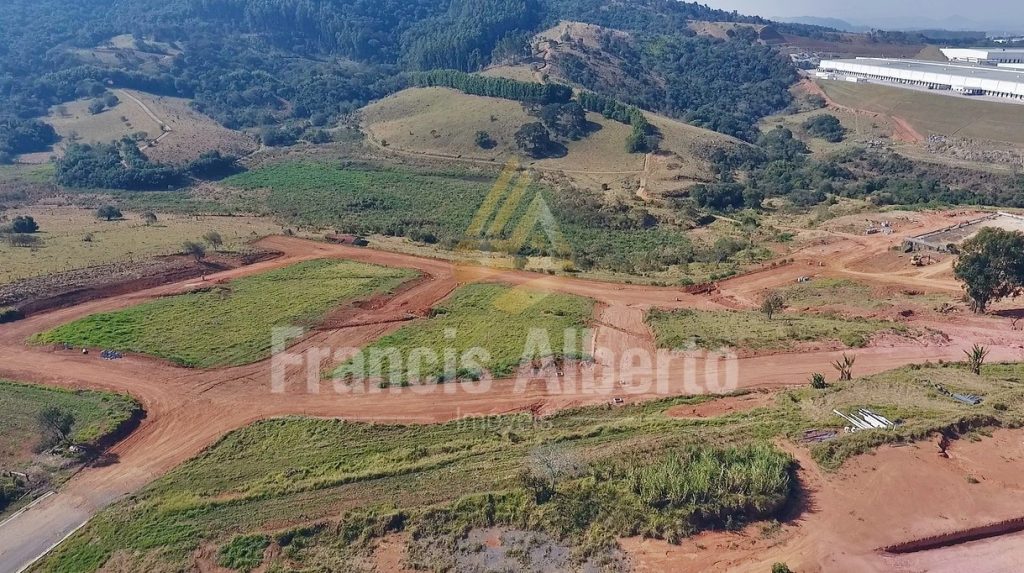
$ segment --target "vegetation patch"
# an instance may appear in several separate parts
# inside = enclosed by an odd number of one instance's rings
[[[323,227],[333,227],[346,232],[403,236],[430,242],[449,240],[452,245],[461,238],[474,214],[489,190],[490,182],[469,177],[422,174],[397,170],[356,168],[320,163],[299,162],[275,164],[225,180],[224,184],[248,190],[270,189],[266,208],[292,223]]]
[[[817,389],[807,387],[783,392],[771,406],[704,419],[677,419],[663,414],[671,408],[714,401],[710,396],[677,398],[615,408],[581,408],[537,420],[528,414],[466,419],[435,425],[385,425],[294,418],[263,421],[230,433],[202,454],[154,482],[144,490],[102,512],[40,564],[43,570],[96,571],[115,551],[131,553],[137,561],[188,570],[190,557],[201,544],[227,545],[238,535],[268,535],[281,550],[266,566],[308,570],[338,570],[366,553],[374,540],[396,530],[410,533],[409,557],[427,569],[446,570],[446,560],[480,528],[539,531],[571,548],[574,562],[583,562],[588,555],[606,555],[617,534],[645,534],[674,541],[698,528],[738,526],[751,519],[774,517],[771,510],[792,491],[791,461],[765,443],[783,437],[799,444],[805,429],[831,429],[840,434],[830,442],[806,446],[826,470],[881,444],[919,439],[932,429],[956,432],[1024,424],[1024,364],[985,366],[978,376],[957,365],[914,366]],[[902,423],[890,432],[842,433],[842,422],[832,411],[867,407]],[[980,406],[961,404],[936,391],[932,383],[985,397]]]
[[[117,312],[93,315],[38,335],[33,340],[38,343],[67,343],[77,346],[106,348],[154,355],[188,367],[209,367],[245,364],[269,357],[272,329],[276,326],[310,326],[332,308],[359,298],[389,292],[413,276],[413,272],[347,261],[319,260],[302,263],[286,268],[212,287],[208,290],[170,297]]]
[[[270,542],[269,536],[264,535],[242,535],[234,538],[226,545],[221,548],[219,552],[218,565],[246,573],[250,572],[263,562],[263,555]]]
[[[60,437],[54,435],[51,427],[42,423],[42,413],[46,410],[57,411],[62,419],[60,430],[66,433],[63,442],[88,446],[98,444],[131,420],[141,406],[130,397],[102,392],[55,389],[0,380],[0,437],[0,468],[7,470],[20,470],[31,461],[34,452],[53,446]],[[0,511],[34,485],[16,480],[0,481]],[[61,477],[59,469],[44,479],[52,482]]]
[[[794,414],[805,420],[811,428],[838,427],[843,423],[833,412],[834,408],[847,413],[866,407],[898,422],[896,429],[841,433],[835,439],[814,445],[811,449],[812,456],[824,469],[836,469],[849,459],[885,444],[904,443],[925,439],[938,432],[951,437],[983,428],[1021,426],[1024,421],[1020,414],[1024,399],[1024,376],[1020,365],[993,365],[984,367],[981,375],[974,375],[961,365],[948,364],[943,366],[913,366],[846,382],[833,383],[824,389],[807,388],[788,392],[779,402],[796,408]],[[956,401],[938,390],[939,386],[952,393],[975,394],[984,398],[979,406],[969,406]]]
[[[524,354],[530,349],[530,358],[581,358],[583,333],[592,315],[592,300],[570,295],[544,293],[494,284],[474,284],[461,288],[434,310],[430,319],[403,328],[378,340],[362,351],[361,357],[338,368],[333,375],[343,377],[371,374],[393,384],[481,377],[486,371],[497,377],[509,377],[524,360]],[[566,329],[579,329],[577,338],[567,343],[578,351],[566,357]],[[453,371],[443,357],[453,352],[457,358]],[[397,356],[394,361],[379,358]]]
[[[654,330],[657,346],[667,348],[684,348],[691,344],[707,349],[731,348],[760,350],[789,348],[800,342],[825,341],[838,341],[850,347],[863,347],[869,342],[871,337],[881,332],[909,333],[905,326],[886,321],[811,314],[779,314],[770,320],[762,314],[750,311],[705,311],[688,309],[673,311],[652,310],[647,320]]]

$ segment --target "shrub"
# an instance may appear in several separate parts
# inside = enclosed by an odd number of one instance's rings
[[[483,149],[490,149],[494,148],[497,144],[495,140],[491,136],[488,132],[484,131],[477,131],[475,135],[475,142],[477,146]]]
[[[12,221],[10,225],[11,231],[15,233],[36,233],[39,229],[39,224],[30,216],[16,216]]]
[[[0,307],[0,324],[7,323],[22,319],[24,318],[24,314],[19,310],[13,307]]]
[[[265,535],[244,535],[234,537],[229,543],[220,549],[218,561],[218,565],[247,573],[258,567],[263,561],[263,553],[270,543],[269,537]]]
[[[104,219],[107,221],[123,218],[122,212],[118,208],[111,205],[103,205],[97,209],[96,214],[97,218]]]
[[[826,140],[835,143],[842,141],[844,139],[846,130],[841,124],[838,118],[830,114],[821,114],[807,120],[802,126],[809,134]]]
[[[34,235],[21,233],[12,233],[7,235],[7,242],[14,247],[37,247],[42,245],[43,240],[39,237]]]

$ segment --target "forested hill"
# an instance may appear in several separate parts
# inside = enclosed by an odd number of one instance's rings
[[[43,114],[50,105],[93,95],[110,85],[193,98],[198,108],[231,128],[255,127],[314,117],[327,122],[402,87],[403,72],[442,69],[475,71],[492,62],[526,54],[531,35],[565,18],[627,31],[637,39],[636,49],[646,52],[655,42],[670,41],[676,55],[712,54],[723,62],[734,52],[759,54],[740,58],[739,66],[764,66],[769,50],[744,37],[728,41],[695,38],[685,25],[691,19],[764,23],[762,19],[670,0],[166,0],[7,0],[0,14],[0,116],[34,117]],[[766,104],[748,105],[743,101],[730,103],[729,119],[707,124],[744,137],[765,108],[775,108],[786,97],[775,87],[792,81],[786,65],[771,64],[766,72],[777,77]],[[89,51],[124,33],[136,36],[135,50],[161,55],[144,65],[116,64],[87,57]],[[734,69],[728,74],[736,85],[728,93],[752,100],[763,94],[764,70]],[[676,97],[662,109],[681,117],[703,106],[705,115],[718,113],[702,95],[687,109],[687,98]],[[672,76],[696,84],[701,78],[674,68]],[[734,109],[758,109],[737,121]]]

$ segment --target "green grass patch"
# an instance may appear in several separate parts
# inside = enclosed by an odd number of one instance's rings
[[[244,278],[200,292],[170,297],[117,312],[93,315],[43,333],[33,338],[36,343],[68,343],[76,346],[105,348],[154,355],[188,367],[211,367],[246,364],[268,357],[270,353],[272,328],[280,326],[308,326],[314,324],[331,309],[347,302],[391,291],[413,276],[414,272],[346,261],[318,260],[302,263],[256,276]]]
[[[246,573],[250,572],[262,563],[264,552],[270,544],[270,538],[265,535],[242,535],[234,538],[227,544],[220,549],[218,556],[218,565]]]
[[[230,433],[202,454],[165,475],[144,490],[104,511],[42,562],[39,570],[96,571],[114,551],[153,568],[188,569],[192,553],[202,544],[233,545],[236,536],[267,535],[282,551],[267,565],[306,570],[338,570],[366,551],[368,541],[395,530],[407,530],[413,539],[455,540],[471,528],[499,526],[547,532],[567,541],[580,556],[599,551],[619,535],[647,535],[675,541],[705,527],[734,527],[754,519],[773,518],[793,487],[789,458],[766,444],[787,437],[807,448],[826,469],[884,443],[913,440],[932,428],[980,428],[1021,426],[1024,409],[1024,364],[987,366],[978,377],[957,366],[910,367],[816,390],[804,388],[783,392],[772,406],[708,419],[680,419],[662,415],[670,407],[714,400],[709,396],[677,398],[616,408],[595,407],[571,410],[538,420],[527,414],[480,418],[433,425],[381,425],[294,418],[263,421]],[[831,412],[866,406],[904,423],[894,431],[841,434],[832,442],[811,447],[797,441],[806,428],[841,428],[843,422]],[[936,393],[931,383],[941,383],[951,391],[976,393],[986,399],[980,406],[970,407]]]
[[[396,236],[426,237],[431,234],[436,240],[458,241],[462,238],[475,212],[490,189],[492,182],[485,179],[439,174],[424,174],[397,170],[348,167],[317,162],[295,162],[274,164],[225,179],[224,185],[251,191],[270,189],[265,203],[269,211],[293,224],[333,228],[347,232]]]
[[[128,420],[139,407],[138,403],[127,396],[111,393],[81,390],[75,391],[37,386],[0,380],[0,411],[3,415],[0,419],[0,467],[11,468],[26,460],[25,454],[30,453],[32,446],[39,442],[41,436],[37,416],[44,407],[56,406],[66,410],[74,416],[75,421],[70,440],[76,443],[93,443],[117,429],[119,425]]]
[[[494,284],[475,284],[462,287],[443,303],[435,308],[430,319],[410,325],[380,339],[364,349],[360,360],[354,360],[336,369],[333,375],[341,377],[367,375],[371,378],[380,377],[393,384],[418,381],[435,381],[463,377],[479,377],[485,369],[497,377],[509,377],[521,362],[531,340],[539,343],[530,357],[581,358],[583,332],[575,340],[575,354],[565,357],[565,330],[585,328],[592,316],[593,304],[591,300],[571,295],[546,293]],[[458,358],[454,371],[447,371],[444,357],[453,351]],[[466,353],[473,349],[482,349],[487,353],[467,361]],[[379,358],[392,354],[399,356],[395,362]],[[419,361],[416,356],[426,357]]]
[[[787,349],[800,342],[823,341],[832,340],[841,342],[850,347],[864,347],[873,335],[883,332],[908,333],[905,326],[886,321],[810,314],[777,314],[771,321],[757,311],[712,311],[690,310],[665,311],[653,310],[648,317],[648,322],[653,328],[658,346],[665,348],[683,348],[692,343],[701,348],[716,349],[725,347],[748,349]]]
[[[806,283],[789,286],[779,290],[790,307],[802,307],[817,308],[829,306],[839,306],[869,309],[882,309],[900,305],[913,304],[936,305],[949,300],[948,295],[932,294],[909,294],[905,292],[880,292],[866,284],[847,279],[819,278]]]
[[[69,441],[76,444],[94,445],[114,433],[132,418],[140,408],[139,404],[128,396],[94,391],[74,391],[55,389],[0,380],[0,470],[21,470],[31,462],[35,450],[47,444],[48,440],[38,422],[38,415],[46,407],[55,406],[71,414],[74,420]],[[23,494],[22,484],[7,476],[0,476],[0,512]],[[64,469],[48,468],[50,481],[59,482],[66,477]]]
[[[384,169],[317,162],[294,162],[274,164],[229,178],[223,184],[249,193],[267,193],[265,201],[266,212],[283,218],[288,224],[337,229],[344,232],[406,237],[450,249],[464,242],[474,216],[484,203],[497,178],[463,173],[424,173],[395,169]],[[534,185],[524,188],[517,202],[504,203],[517,192],[510,187],[507,194],[485,207],[491,213],[478,246],[483,250],[509,251],[513,254],[546,256],[552,254],[571,258],[583,269],[595,267],[623,272],[659,270],[692,260],[694,250],[683,229],[657,224],[648,213],[623,205],[606,205],[596,199]],[[554,245],[542,226],[516,230],[538,193],[543,197],[571,253],[564,253],[564,245]],[[490,225],[504,208],[510,209],[504,224],[491,230]]]

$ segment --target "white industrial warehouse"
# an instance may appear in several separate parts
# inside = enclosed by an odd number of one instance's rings
[[[945,48],[940,50],[944,56],[952,62],[963,62],[979,64],[1024,64],[1024,48]]]
[[[821,60],[818,73],[819,77],[830,77],[841,76],[852,81],[870,79],[924,87],[940,90],[951,90],[967,95],[982,95],[1020,100],[1024,100],[1024,70],[1002,67],[894,59],[859,58],[836,60]]]

